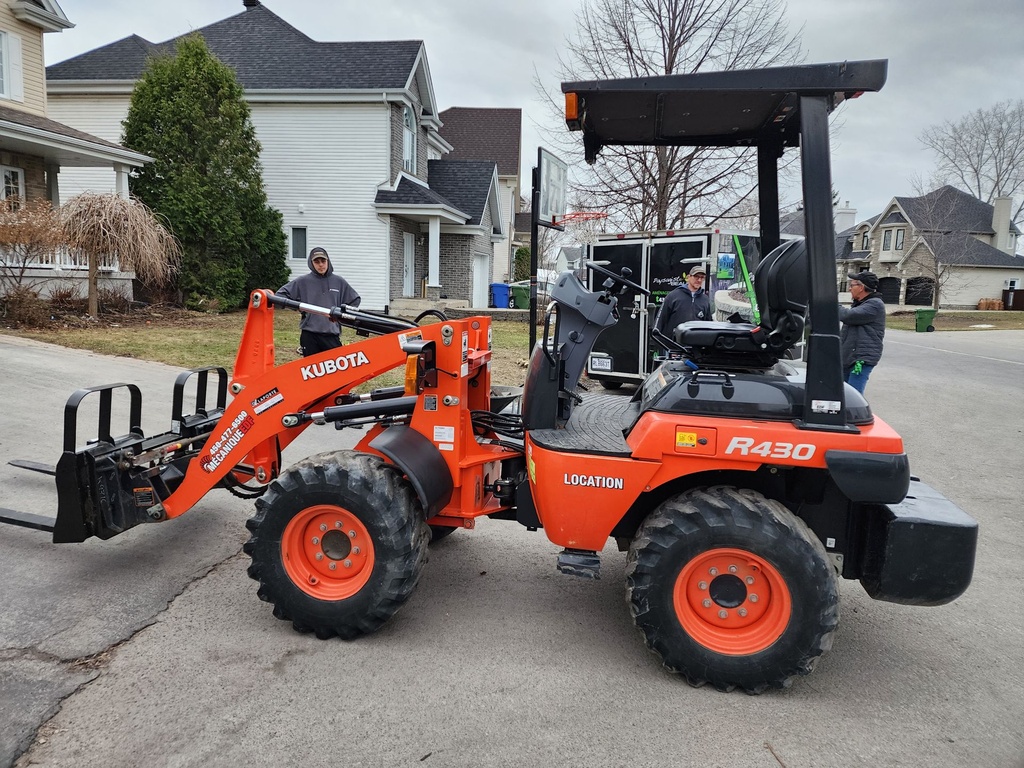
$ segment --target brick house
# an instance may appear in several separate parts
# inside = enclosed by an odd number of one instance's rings
[[[126,196],[128,172],[150,160],[144,155],[52,119],[49,114],[44,63],[44,34],[61,32],[74,27],[54,0],[0,0],[0,181],[0,199],[16,198],[20,201],[46,200],[57,206],[61,198],[62,170],[65,174],[76,168],[101,168],[111,179],[110,190]],[[44,293],[55,283],[84,282],[87,263],[75,255],[62,252],[48,255],[44,262],[26,265],[22,283]],[[129,292],[131,275],[120,272],[112,260],[107,260],[100,266],[102,286]],[[0,253],[0,268],[9,275],[4,258]]]
[[[1011,200],[1003,196],[988,204],[967,193],[947,185],[919,197],[894,197],[880,214],[837,233],[837,278],[841,292],[846,292],[847,272],[869,269],[879,275],[881,292],[886,304],[933,306],[937,284],[941,308],[975,308],[982,298],[999,298],[1004,289],[1024,287],[1024,257],[1015,255],[1020,231],[1010,219]]]
[[[441,135],[453,148],[447,159],[454,160],[486,160],[496,164],[499,194],[499,204],[503,227],[503,238],[493,244],[492,278],[494,282],[511,280],[514,253],[513,238],[516,214],[520,212],[521,196],[521,183],[520,174],[522,110],[518,108],[483,108],[453,107],[440,112],[442,124]]]

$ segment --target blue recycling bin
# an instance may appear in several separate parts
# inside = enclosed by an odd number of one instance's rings
[[[509,285],[504,283],[490,283],[491,299],[491,305],[496,308],[509,308]]]

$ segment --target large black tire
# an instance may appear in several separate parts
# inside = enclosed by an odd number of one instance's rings
[[[601,380],[600,383],[603,388],[609,390],[616,390],[622,387],[622,381],[610,380]]]
[[[273,604],[275,617],[291,621],[296,631],[313,632],[322,639],[338,636],[348,640],[377,630],[408,599],[419,579],[426,560],[430,535],[422,507],[407,479],[377,456],[341,450],[309,457],[286,470],[271,486],[267,494],[256,502],[256,515],[246,522],[251,535],[243,550],[253,558],[247,574],[259,582],[258,597]]]
[[[831,644],[839,616],[837,575],[823,546],[805,524],[782,505],[754,491],[724,486],[689,491],[664,501],[642,524],[628,552],[625,593],[634,622],[645,636],[648,647],[662,657],[664,665],[696,687],[709,683],[723,692],[737,687],[749,693],[788,687],[795,676],[808,674]]]

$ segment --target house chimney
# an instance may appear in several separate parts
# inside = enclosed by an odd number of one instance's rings
[[[855,226],[857,213],[856,209],[850,208],[850,202],[845,200],[845,207],[836,207],[834,210],[834,229],[837,234]]]
[[[249,9],[257,7],[260,5],[260,0],[243,0],[243,4],[245,8]]]
[[[993,211],[992,228],[995,232],[993,243],[994,247],[1012,256],[1011,239],[1009,235],[1012,198],[1007,196],[1002,196],[994,199],[993,204]]]

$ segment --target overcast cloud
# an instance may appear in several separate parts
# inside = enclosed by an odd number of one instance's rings
[[[880,58],[889,59],[889,79],[881,93],[865,95],[838,111],[842,126],[833,144],[833,184],[843,201],[849,200],[861,219],[878,213],[892,196],[913,194],[912,176],[928,177],[933,160],[916,139],[926,127],[1008,99],[1024,98],[1024,0],[1004,0],[970,3],[960,0],[789,0],[788,17],[795,30],[802,24],[807,63]],[[555,54],[565,38],[573,32],[576,0],[519,0],[515,4],[472,0],[413,1],[389,0],[366,4],[365,0],[265,0],[264,4],[290,24],[318,41],[424,39],[438,106],[520,107],[524,110],[523,187],[527,187],[538,144],[544,143],[533,122],[551,123],[532,86],[534,70],[554,89]],[[76,28],[45,36],[47,65],[134,34],[158,43],[242,11],[242,0],[177,0],[161,3],[133,0],[57,0]],[[782,192],[790,203],[800,193],[795,189]]]

